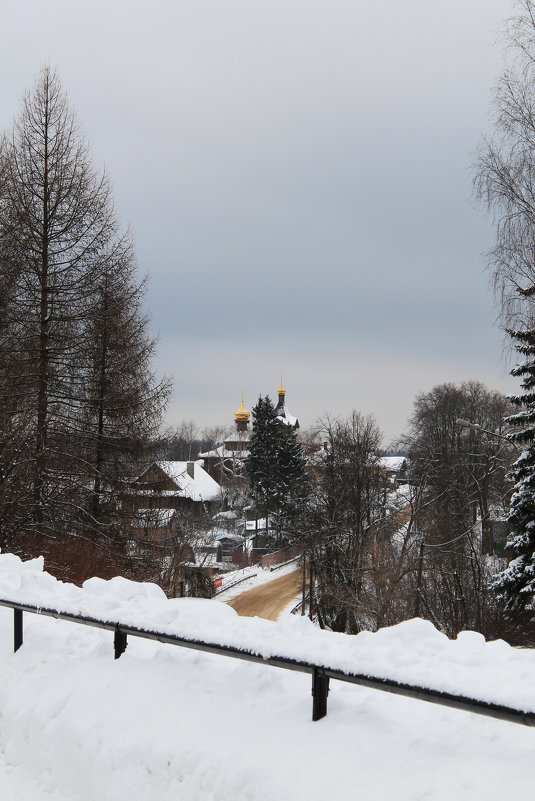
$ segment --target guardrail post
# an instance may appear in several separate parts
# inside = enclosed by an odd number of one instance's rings
[[[312,675],[312,685],[313,709],[312,720],[316,721],[326,716],[327,712],[327,699],[329,691],[329,678],[325,676],[323,670],[314,667]]]
[[[14,653],[22,646],[23,642],[23,611],[19,609],[14,608]]]
[[[127,645],[127,634],[118,628],[116,628],[114,632],[114,658],[117,659],[125,652]]]

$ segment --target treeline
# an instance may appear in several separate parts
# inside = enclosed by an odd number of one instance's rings
[[[168,381],[157,382],[151,366],[155,348],[143,307],[144,281],[138,278],[130,234],[119,229],[108,176],[93,167],[85,139],[56,74],[46,67],[24,98],[20,114],[0,141],[0,549],[35,552],[35,544],[77,537],[105,545],[120,541],[121,528],[121,494],[147,442],[157,431],[170,389]]]
[[[407,455],[407,466],[398,485],[379,456],[382,436],[373,417],[354,412],[347,418],[327,418],[318,424],[317,439],[325,445],[308,460],[308,493],[293,517],[289,539],[303,544],[309,585],[307,607],[324,627],[352,633],[394,624],[414,616],[426,617],[451,637],[464,629],[478,630],[488,637],[505,636],[513,640],[526,634],[521,624],[505,618],[504,609],[492,587],[496,575],[504,565],[503,550],[512,485],[507,476],[516,453],[504,421],[510,411],[506,398],[473,380],[460,385],[442,384],[416,398],[408,432],[400,439],[398,451]],[[462,427],[458,420],[469,420],[472,427]]]
[[[505,32],[508,49],[508,63],[494,90],[492,112],[495,132],[481,143],[475,167],[475,185],[478,198],[492,214],[496,222],[496,243],[489,255],[489,266],[500,305],[502,321],[513,348],[519,354],[519,363],[511,373],[520,379],[521,391],[510,399],[515,409],[508,419],[513,430],[511,437],[519,451],[512,473],[515,486],[511,501],[509,520],[510,533],[507,542],[508,565],[495,580],[495,587],[511,618],[524,618],[528,626],[532,617],[535,594],[535,435],[535,267],[534,255],[535,233],[535,128],[533,111],[535,100],[535,1],[519,0],[515,16],[508,21]]]
[[[511,621],[491,584],[504,565],[503,550],[512,485],[507,476],[516,453],[504,421],[511,410],[505,397],[472,380],[459,385],[442,384],[416,398],[408,432],[399,441],[398,453],[406,454],[406,467],[399,476],[389,475],[389,465],[381,459],[381,433],[373,417],[354,412],[346,418],[328,417],[318,422],[313,431],[302,434],[300,453],[294,431],[280,424],[269,398],[261,398],[253,411],[253,431],[246,469],[250,490],[249,501],[269,535],[272,549],[291,543],[302,547],[308,586],[305,601],[307,611],[322,626],[349,633],[380,628],[416,616],[425,617],[451,637],[465,629],[477,630],[490,638],[500,636],[519,642],[527,634],[522,621]]]
[[[401,447],[409,453],[411,490],[407,505],[396,513],[404,526],[392,537],[387,536],[389,515],[375,501],[373,459],[356,464],[354,457],[341,453],[340,468],[347,473],[346,485],[333,497],[328,486],[324,489],[325,513],[318,521],[326,536],[322,538],[311,529],[309,550],[320,615],[336,626],[354,630],[367,621],[373,627],[416,614],[424,615],[452,636],[462,628],[474,628],[491,637],[505,633],[510,640],[534,643],[532,624],[535,595],[535,153],[535,0],[519,0],[516,11],[505,27],[509,63],[494,88],[492,106],[494,133],[482,141],[475,161],[474,180],[476,196],[496,220],[496,242],[489,254],[488,266],[497,295],[504,330],[520,361],[511,373],[520,380],[521,390],[508,400],[472,383],[459,386],[445,385],[417,398],[410,430]],[[360,418],[340,422],[344,438],[359,442],[364,432]],[[494,554],[493,520],[501,529],[500,538],[505,560]],[[468,421],[468,426],[458,426],[457,419]],[[347,492],[355,476],[355,490]],[[347,587],[345,599],[340,587]]]
[[[178,425],[167,429],[155,444],[154,454],[163,459],[181,461],[191,461],[197,459],[200,453],[212,450],[223,443],[226,438],[232,431],[232,427],[216,426],[208,427],[201,430],[193,420],[184,420]]]

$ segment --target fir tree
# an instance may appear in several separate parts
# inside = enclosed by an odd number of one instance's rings
[[[278,491],[277,502],[279,538],[284,530],[288,538],[299,538],[299,519],[303,511],[303,506],[308,490],[308,477],[306,471],[306,462],[301,444],[298,441],[296,433],[292,426],[281,424],[282,431],[279,444],[278,465]]]
[[[509,435],[512,441],[522,445],[526,448],[513,466],[511,475],[516,484],[510,506],[509,521],[511,529],[506,546],[510,560],[507,568],[496,576],[494,586],[499,598],[504,601],[506,610],[511,615],[522,611],[531,606],[535,593],[535,392],[535,329],[524,331],[508,331],[516,342],[515,349],[525,357],[524,363],[511,370],[512,375],[522,378],[523,393],[509,398],[510,402],[521,410],[507,418],[507,422],[518,430]]]
[[[283,424],[277,417],[276,410],[269,396],[259,398],[257,405],[252,409],[253,425],[247,471],[250,486],[256,500],[257,507],[264,516],[267,531],[270,516],[275,518],[279,542],[283,531],[288,528],[291,523],[295,524],[299,509],[305,494],[307,486],[304,455],[292,428]]]
[[[260,397],[257,404],[252,410],[253,424],[250,447],[250,453],[247,463],[247,474],[250,486],[256,500],[257,507],[263,513],[267,532],[269,514],[274,508],[277,491],[279,445],[282,432],[282,424],[277,419],[275,408],[268,396]]]

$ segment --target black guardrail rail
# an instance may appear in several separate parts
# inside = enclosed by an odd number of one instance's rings
[[[317,722],[327,714],[327,701],[330,679],[337,680],[437,704],[528,726],[535,726],[535,712],[513,708],[464,696],[363,674],[345,673],[341,671],[278,655],[266,657],[238,648],[200,640],[191,639],[155,631],[148,631],[118,622],[111,622],[4,599],[0,599],[0,606],[14,609],[14,652],[23,645],[23,613],[27,612],[103,629],[114,632],[114,658],[119,658],[126,649],[128,635],[225,656],[305,673],[312,674],[312,691],[313,701],[312,720]]]

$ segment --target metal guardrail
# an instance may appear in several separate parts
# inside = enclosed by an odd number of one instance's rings
[[[269,567],[270,572],[272,572],[282,568],[294,562],[298,561],[302,559],[302,554],[300,554],[288,560]]]
[[[236,580],[226,585],[217,588],[214,593],[214,597],[225,591],[230,589],[244,582],[249,579],[256,577],[258,574],[258,572],[254,572]],[[299,555],[291,559],[281,563],[270,567],[268,571],[273,572],[292,563],[301,559],[303,555]]]
[[[224,586],[218,587],[214,593],[214,597],[225,591],[230,589],[248,580],[257,576],[259,574],[256,572],[249,574],[238,579]]]
[[[351,674],[278,655],[266,658],[235,647],[186,638],[155,631],[147,631],[117,622],[104,621],[89,617],[7,600],[0,598],[0,606],[14,609],[14,652],[23,645],[23,613],[27,612],[103,629],[114,632],[114,658],[118,658],[126,651],[128,635],[202,651],[311,674],[313,703],[312,720],[317,722],[327,714],[327,701],[330,679],[337,680],[437,704],[528,726],[535,726],[535,712],[520,710],[463,696],[363,674]]]
[[[294,614],[296,614],[300,611],[303,606],[303,601],[301,600],[290,610],[290,614],[296,615]]]

